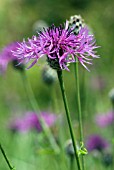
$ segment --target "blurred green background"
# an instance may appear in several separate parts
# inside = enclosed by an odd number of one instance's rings
[[[2,48],[11,42],[16,41],[20,41],[29,37],[31,38],[34,33],[33,28],[34,23],[39,20],[44,20],[49,26],[54,23],[57,26],[70,18],[70,16],[80,14],[95,36],[97,45],[101,46],[97,51],[101,58],[93,60],[93,66],[89,66],[90,72],[87,71],[79,65],[81,100],[84,124],[84,133],[85,137],[92,133],[96,132],[96,133],[100,132],[105,134],[104,136],[108,138],[108,135],[100,130],[93,124],[92,125],[88,122],[94,122],[93,118],[96,113],[101,112],[106,112],[111,109],[111,104],[107,94],[114,85],[114,0],[61,0],[21,0],[0,0],[0,48]],[[25,137],[18,136],[13,139],[6,127],[8,121],[13,114],[22,114],[27,110],[31,110],[31,107],[28,103],[21,78],[20,73],[12,68],[12,65],[10,64],[5,74],[0,76],[0,140],[4,145],[12,161],[16,165],[17,169],[24,169],[22,170],[31,169],[36,169],[45,170],[47,166],[51,169],[59,169],[57,162],[59,161],[59,157],[53,157],[53,165],[49,164],[50,159],[52,162],[52,156],[41,156],[37,158],[37,164],[31,154],[32,152],[30,148],[31,142],[30,136],[23,136]],[[55,111],[57,113],[64,113],[64,109],[59,88],[58,81],[54,85],[54,89],[55,93],[59,99],[57,110],[53,110],[52,103],[52,89],[44,84],[42,80],[42,66],[46,62],[42,61],[41,65],[33,67],[29,70],[27,72],[28,77],[41,110]],[[75,121],[77,117],[76,111],[75,84],[73,65],[70,65],[70,72],[64,71],[64,77],[68,99],[70,109],[74,123],[74,127],[78,126]],[[0,153],[0,169],[3,170],[7,169],[4,160]],[[65,133],[62,129],[63,139],[63,143],[69,137],[68,128]],[[36,165],[40,164],[39,168],[32,166],[33,161]],[[66,165],[61,164],[61,169],[65,170]],[[42,164],[45,159],[47,161],[46,165]],[[78,134],[76,127],[75,129],[76,134]],[[86,164],[91,164],[91,160]],[[58,131],[62,128],[58,128]],[[26,159],[26,162],[22,161]]]

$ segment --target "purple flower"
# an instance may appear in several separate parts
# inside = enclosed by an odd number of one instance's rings
[[[95,118],[96,124],[101,127],[105,127],[114,123],[114,112],[111,111],[105,114],[98,114]]]
[[[36,129],[38,132],[42,131],[42,126],[40,122],[40,119],[43,119],[47,126],[47,127],[51,127],[55,122],[57,120],[57,116],[51,113],[45,112],[41,112],[39,115],[33,112],[27,112],[24,116],[19,118],[15,118],[10,122],[9,127],[12,131],[26,132],[32,129]]]
[[[91,84],[92,88],[96,90],[103,91],[106,87],[106,83],[105,78],[99,75],[97,76],[92,76],[91,79]]]
[[[107,141],[103,138],[101,136],[94,134],[96,135],[93,135],[89,136],[86,142],[86,146],[88,151],[99,150],[97,151],[102,151],[108,147],[109,145]]]
[[[80,63],[87,69],[88,69],[84,63],[91,64],[93,63],[89,61],[91,61],[93,57],[94,58],[99,58],[96,54],[95,49],[98,48],[95,44],[94,36],[90,34],[88,28],[86,27],[81,28],[81,29],[78,34],[79,35],[75,35],[73,31],[76,28],[69,28],[69,22],[67,21],[64,28],[61,24],[58,28],[53,25],[43,31],[38,33],[38,36],[34,36],[26,42],[25,40],[21,43],[19,43],[19,46],[16,51],[14,49],[13,54],[13,55],[17,57],[19,59],[25,60],[27,64],[30,60],[32,62],[28,68],[30,68],[35,64],[36,64],[39,59],[46,55],[47,56],[47,60],[50,66],[54,69],[60,70],[64,69],[69,70],[68,68],[68,64],[71,63],[76,62],[76,57]],[[92,58],[89,58],[90,55]]]
[[[2,74],[6,71],[8,63],[11,62],[15,62],[13,64],[17,65],[20,61],[20,60],[16,58],[18,57],[15,57],[12,53],[12,51],[15,51],[19,46],[17,42],[14,42],[10,44],[3,48],[0,54],[0,71]]]

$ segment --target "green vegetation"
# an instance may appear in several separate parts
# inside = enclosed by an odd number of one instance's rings
[[[114,37],[114,17],[113,13],[114,1],[112,0],[107,1],[93,0],[48,0],[0,0],[0,48],[2,49],[6,45],[14,41],[21,41],[25,38],[32,37],[33,33],[33,24],[39,20],[43,20],[50,26],[53,22],[57,26],[62,23],[72,15],[80,14],[88,25],[95,36],[97,45],[102,47],[97,50],[101,58],[93,60],[93,66],[89,66],[90,72],[87,71],[79,64],[80,89],[82,112],[84,132],[84,144],[89,134],[98,134],[103,136],[108,142],[112,143],[112,131],[111,127],[101,128],[95,124],[94,118],[97,113],[105,113],[111,110],[112,106],[108,94],[111,89],[114,88]],[[42,79],[42,69],[45,64],[43,59],[38,67],[37,65],[26,71],[26,72],[34,93],[36,99],[40,107],[40,110],[52,112],[61,116],[51,129],[51,130],[60,148],[60,153],[54,153],[44,133],[38,133],[35,131],[31,131],[28,133],[12,133],[8,127],[10,121],[13,117],[22,115],[27,111],[33,111],[31,106],[27,98],[23,84],[21,74],[13,68],[11,63],[9,64],[6,73],[0,76],[0,141],[11,163],[15,168],[17,170],[65,170],[70,169],[70,160],[65,151],[65,143],[70,137],[70,136],[64,109],[58,81],[56,81],[53,87],[45,85]],[[68,97],[69,108],[71,113],[73,127],[76,136],[79,141],[79,128],[77,111],[76,91],[74,73],[74,67],[72,63],[70,66],[70,72],[63,71],[67,97]],[[101,156],[97,155],[96,157],[89,153],[85,157],[86,170],[103,170],[107,169],[111,170],[112,167],[106,167],[103,163]],[[0,170],[7,170],[8,167],[3,156],[0,151]],[[72,168],[76,169],[75,160]],[[108,152],[112,153],[112,147],[110,147]],[[53,95],[55,98],[53,101]]]

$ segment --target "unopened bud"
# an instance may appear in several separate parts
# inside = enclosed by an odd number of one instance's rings
[[[80,15],[73,15],[75,16],[71,16],[69,22],[69,26],[70,28],[74,28],[74,31],[73,31],[75,35],[77,35],[82,27],[84,27],[85,23],[84,25],[84,21]]]
[[[72,143],[72,140],[70,139],[66,141],[65,148],[66,154],[70,157],[74,157],[74,153],[75,155],[73,145]]]
[[[55,82],[57,78],[56,71],[49,67],[50,66],[45,66],[43,69],[42,76],[43,80],[47,85],[51,85]]]
[[[111,165],[112,165],[113,159],[112,155],[109,153],[107,153],[103,155],[103,159],[102,160],[103,164],[107,167]]]
[[[110,100],[111,100],[113,105],[114,105],[114,88],[110,90],[109,95]]]

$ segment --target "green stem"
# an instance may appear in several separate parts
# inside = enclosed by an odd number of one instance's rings
[[[74,157],[72,155],[70,158],[70,166],[69,170],[73,170],[74,168],[73,164],[74,166]]]
[[[28,98],[33,110],[37,113],[40,114],[40,110],[36,100],[34,96],[34,94],[28,79],[25,72],[22,72],[22,78],[25,90]],[[59,153],[59,148],[50,130],[47,126],[44,120],[40,117],[39,117],[43,130],[50,143],[52,147],[56,153]]]
[[[78,153],[75,141],[75,139],[73,131],[72,124],[70,116],[70,114],[69,110],[66,96],[65,91],[64,83],[63,80],[62,71],[57,71],[59,82],[61,90],[63,100],[66,113],[66,115],[69,127],[70,132],[73,145],[75,154],[76,162],[77,162],[78,170],[81,170],[80,161],[79,160]]]
[[[37,113],[37,112],[40,113],[40,110],[36,100],[34,96],[34,93],[32,89],[29,81],[25,71],[24,70],[21,74],[23,82],[23,85],[28,99],[30,104],[31,104],[33,110]]]
[[[13,168],[9,161],[5,152],[1,144],[0,145],[0,149],[5,159],[8,166],[10,170],[14,170],[14,166]]]
[[[112,123],[112,152],[113,150],[112,157],[112,169],[114,169],[114,123]],[[112,111],[114,115],[114,102],[112,102]]]
[[[78,61],[74,63],[75,77],[76,83],[77,93],[77,97],[78,111],[79,125],[80,138],[80,142],[83,142],[83,134],[82,119],[81,104],[80,98],[80,94],[79,81],[79,76],[78,65]],[[84,170],[85,169],[84,162],[84,158],[82,154],[82,169]]]

